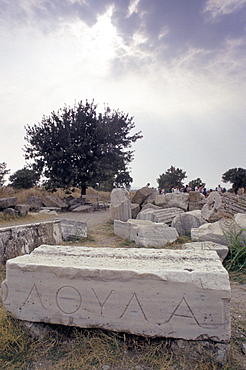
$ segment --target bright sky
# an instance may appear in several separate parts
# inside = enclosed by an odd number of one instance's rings
[[[246,91],[246,0],[83,0],[0,0],[0,81],[1,85],[0,96],[1,117],[0,134],[0,163],[6,162],[12,173],[24,167],[25,126],[40,122],[43,116],[47,116],[67,104],[73,106],[75,101],[94,99],[102,112],[105,103],[112,109],[118,109],[134,117],[137,131],[142,130],[143,138],[133,145],[135,158],[131,165],[132,187],[142,187],[149,181],[152,187],[157,187],[156,179],[172,165],[187,172],[186,182],[200,177],[210,189],[220,184],[222,174],[232,167],[246,167],[245,145]],[[224,184],[228,189],[230,184]]]

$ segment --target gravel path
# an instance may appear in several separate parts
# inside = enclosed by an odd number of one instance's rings
[[[81,221],[86,222],[87,224],[88,230],[96,225],[105,223],[109,221],[110,221],[110,211],[108,208],[105,212],[105,210],[101,210],[87,213],[88,212],[67,212],[59,213],[57,217],[55,217],[60,219],[60,218],[72,220]]]

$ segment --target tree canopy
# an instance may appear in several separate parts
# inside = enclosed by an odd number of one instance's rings
[[[107,106],[104,110],[104,113],[96,113],[97,106],[93,102],[89,104],[88,100],[84,105],[81,101],[72,108],[66,106],[58,111],[57,113],[53,112],[47,117],[44,116],[41,122],[32,126],[29,125],[25,127],[26,132],[25,159],[33,161],[33,168],[36,172],[45,176],[50,187],[63,187],[76,186],[82,189],[83,195],[87,186],[95,186],[106,181],[128,186],[132,181],[129,172],[129,164],[133,159],[133,152],[131,149],[132,144],[142,137],[141,132],[130,135],[130,131],[135,128],[133,118],[117,110],[112,111]]]
[[[28,189],[36,185],[40,177],[38,173],[33,170],[25,168],[18,170],[13,174],[9,177],[10,183],[10,185],[17,189]]]
[[[189,181],[189,185],[192,189],[193,190],[194,190],[196,186],[205,186],[206,184],[199,178]]]
[[[177,186],[181,187],[183,184],[183,180],[187,177],[186,174],[182,169],[176,168],[173,166],[171,166],[166,172],[159,176],[158,180],[157,178],[157,182],[158,184],[160,189],[164,188],[165,189],[171,190],[173,187]]]
[[[222,181],[226,183],[228,182],[232,183],[232,187],[235,193],[237,193],[238,189],[241,188],[246,188],[246,169],[240,168],[232,168],[225,172],[222,176]]]
[[[0,163],[0,187],[3,186],[6,180],[4,179],[5,177],[10,171],[11,170],[7,169],[7,164],[5,162],[1,162],[3,163]]]

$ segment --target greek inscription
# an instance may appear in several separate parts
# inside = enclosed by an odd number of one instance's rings
[[[56,303],[58,307],[63,313],[68,314],[72,314],[78,311],[81,306],[82,302],[82,298],[80,292],[75,288],[71,286],[64,286],[60,288],[59,288],[57,292],[56,293]]]
[[[110,292],[104,301],[101,303],[98,297],[98,296],[93,288],[90,289],[93,291],[93,292],[97,300],[99,305],[101,308],[101,310],[100,315],[103,316],[103,309],[105,304],[110,297],[114,292],[114,290],[111,290]]]
[[[201,326],[198,321],[192,310],[185,297],[184,295],[183,297],[176,307],[172,314],[171,314],[169,318],[165,323],[167,323],[171,321],[174,316],[185,318],[192,319],[195,321],[198,326]]]
[[[34,284],[31,289],[26,299],[23,304],[20,308],[22,308],[27,304],[33,304],[37,303],[37,299],[40,305],[41,303],[42,308],[45,309],[45,308],[41,299],[41,295],[38,290],[36,284]]]
[[[8,286],[6,283],[7,282],[3,282],[1,286],[2,301],[5,302],[7,299],[9,293]]]
[[[122,318],[130,308],[130,306],[132,306],[135,300],[135,304],[139,307],[142,314],[145,320],[148,321],[148,320],[141,304],[136,293],[133,293],[129,301],[121,315],[120,314],[119,318]],[[130,311],[133,313],[134,313],[138,312],[135,310]]]

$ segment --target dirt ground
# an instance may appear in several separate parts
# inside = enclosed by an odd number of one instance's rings
[[[39,222],[56,218],[62,218],[86,222],[88,229],[88,234],[93,235],[93,244],[96,246],[101,246],[114,247],[120,239],[112,233],[105,232],[105,226],[110,220],[110,212],[108,208],[105,212],[105,210],[96,211],[91,213],[75,213],[70,212],[65,213],[61,213],[57,215],[43,214],[30,215],[25,221],[21,220],[4,223],[0,223],[0,227],[8,226],[27,223]],[[239,364],[238,369],[246,369],[246,284],[240,284],[234,281],[231,281],[231,312],[232,334],[232,338],[231,345],[233,358],[236,358]]]

